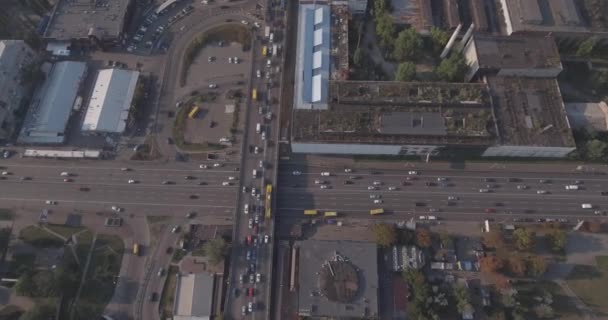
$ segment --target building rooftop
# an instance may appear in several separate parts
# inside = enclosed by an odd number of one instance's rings
[[[349,36],[348,27],[348,23],[350,16],[348,6],[332,4],[330,7],[331,9],[331,24],[330,37],[331,41],[330,46],[330,78],[333,80],[346,80],[349,73],[349,51],[348,40]]]
[[[553,32],[573,33],[580,32],[608,32],[606,20],[600,17],[608,12],[608,6],[606,6],[605,1],[583,0],[549,0],[545,1],[529,0],[501,0],[503,16],[505,20],[507,34],[518,32],[542,32],[546,33]]]
[[[488,145],[494,141],[492,113],[485,84],[455,84],[449,83],[332,81],[329,88],[330,106],[327,110],[296,110],[294,113],[292,137],[298,142],[397,144],[455,144]]]
[[[599,132],[603,132],[608,131],[608,104],[604,101],[597,103],[586,102],[576,103],[565,103],[565,105],[569,120],[573,128],[582,129],[592,129]]]
[[[315,317],[351,318],[373,318],[378,316],[378,284],[377,247],[374,243],[366,242],[306,240],[298,243],[299,253],[298,283],[299,287],[299,314]]]
[[[102,40],[108,38],[116,38],[122,33],[124,20],[130,0],[58,0],[53,11],[49,22],[43,36],[50,39],[59,40],[84,39],[92,35]]]
[[[487,77],[492,96],[501,145],[520,146],[568,147],[574,147],[575,143],[562,99],[557,80],[544,78]]]
[[[129,116],[129,112],[140,72],[120,69],[105,69],[99,71],[82,127],[82,131],[93,131],[121,133],[125,130],[126,124]]]
[[[557,46],[552,37],[538,36],[492,36],[474,35],[470,44],[476,52],[479,68],[501,69],[505,68],[514,69],[557,68],[561,68],[561,61]]]
[[[391,16],[393,17],[393,21],[398,24],[406,24],[411,26],[421,33],[428,33],[434,25],[431,5],[431,1],[425,0],[391,0],[391,5],[393,9]]]
[[[214,275],[207,273],[200,273],[196,274],[187,274],[181,275],[178,279],[178,283],[176,291],[176,298],[174,306],[174,320],[191,320],[202,319],[205,317],[209,318],[212,314],[213,297],[214,287]]]
[[[54,64],[41,88],[40,87],[33,99],[18,140],[23,143],[63,143],[65,138],[64,132],[76,99],[81,82],[85,79],[86,63],[74,61],[62,61]]]
[[[330,6],[322,4],[301,4],[299,8],[298,31],[298,35],[295,72],[296,76],[294,92],[294,109],[323,109],[327,107],[327,90],[329,78],[330,64],[330,29],[331,25],[330,16]]]

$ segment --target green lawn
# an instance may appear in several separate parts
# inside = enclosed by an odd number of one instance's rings
[[[568,277],[567,282],[571,288],[579,297],[601,317],[608,316],[608,285],[608,256],[598,256],[596,259],[597,267],[593,266],[589,266],[577,265]]]
[[[177,276],[178,268],[175,266],[170,266],[166,280],[164,285],[163,290],[160,301],[161,319],[167,319],[171,317],[173,312],[173,306],[175,293],[177,282]]]
[[[74,227],[65,225],[55,224],[48,224],[46,227],[50,230],[51,230],[61,235],[67,239],[73,235],[74,234],[85,229],[84,227]]]
[[[3,208],[0,208],[0,220],[7,221],[7,220],[11,220],[14,218],[14,214],[12,210]]]
[[[113,251],[117,253],[122,255],[124,251],[124,244],[123,240],[119,237],[114,235],[110,235],[100,234],[97,238],[96,247],[100,247],[105,246],[109,247]]]
[[[58,247],[62,246],[64,242],[59,238],[52,234],[36,226],[31,225],[25,228],[20,231],[19,235],[19,239],[34,246],[41,247]]]

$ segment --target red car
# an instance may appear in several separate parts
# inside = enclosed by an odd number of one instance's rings
[[[493,208],[486,208],[485,211],[485,213],[494,213],[497,211]]]
[[[252,287],[248,289],[247,294],[249,297],[253,297],[254,295],[254,287],[253,289]]]
[[[246,240],[246,244],[249,245],[252,243],[252,239],[251,235],[248,235]]]
[[[256,235],[257,235],[258,231],[258,227],[256,224],[253,229],[253,234]]]

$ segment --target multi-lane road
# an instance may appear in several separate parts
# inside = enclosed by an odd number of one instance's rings
[[[564,219],[583,219],[605,214],[608,210],[608,177],[595,175],[575,174],[515,172],[510,173],[432,170],[423,171],[414,169],[404,170],[354,170],[349,174],[335,168],[329,177],[320,174],[328,169],[314,168],[306,170],[297,166],[283,166],[279,175],[280,192],[277,204],[281,217],[303,218],[303,210],[338,211],[341,216],[347,218],[365,218],[373,208],[385,208],[385,216],[375,218],[396,219],[406,219],[432,215],[444,220],[476,220],[495,217],[502,219],[528,219],[532,221],[549,218]],[[577,185],[578,190],[566,190],[567,185]],[[583,203],[591,204],[592,208],[582,208]],[[327,189],[321,189],[321,185],[327,185]],[[418,174],[408,174],[414,170]]]
[[[2,161],[3,172],[9,172],[0,179],[0,201],[16,207],[57,207],[63,210],[78,209],[82,210],[113,211],[112,207],[120,207],[125,214],[153,214],[170,215],[176,213],[183,215],[192,210],[207,215],[224,215],[228,217],[233,214],[237,180],[230,180],[230,176],[236,178],[238,165],[227,164],[214,168],[212,161],[206,164],[212,169],[199,169],[199,163],[169,167],[139,166],[132,168],[111,162],[102,163],[83,161],[47,161],[43,164],[21,159]],[[46,204],[47,199],[57,203],[52,205]],[[62,171],[69,173],[69,177],[61,176]],[[232,185],[222,185],[228,182]]]

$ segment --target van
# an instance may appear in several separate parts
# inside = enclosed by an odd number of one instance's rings
[[[581,207],[584,209],[589,209],[593,208],[592,204],[587,203],[583,203],[582,205],[581,203]]]
[[[259,133],[257,134],[261,133],[261,125],[262,124],[258,123],[256,125],[256,133]]]

